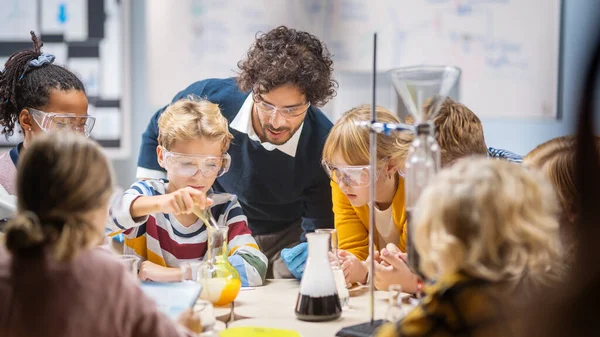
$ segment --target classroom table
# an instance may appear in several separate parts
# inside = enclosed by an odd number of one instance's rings
[[[221,307],[214,307],[214,313],[218,323],[215,327],[216,331],[221,331],[228,327],[254,327],[287,329],[297,331],[303,336],[334,336],[343,327],[369,322],[369,295],[368,288],[364,286],[356,287],[349,290],[350,294],[349,308],[344,310],[340,318],[336,320],[327,322],[306,322],[296,319],[294,308],[296,303],[300,282],[296,280],[282,279],[266,280],[265,286],[259,287],[243,288],[232,305]],[[183,310],[195,296],[191,290],[189,281],[182,283],[150,284],[143,285],[146,294],[157,300],[157,305],[161,302],[171,302],[162,308],[171,308],[167,311],[174,320],[178,315],[172,309]],[[375,291],[375,319],[385,319],[388,307],[388,293],[384,291]]]
[[[282,328],[296,330],[303,336],[333,336],[343,327],[367,322],[370,318],[369,313],[369,298],[367,286],[351,289],[349,309],[343,311],[342,315],[338,320],[327,322],[304,322],[297,319],[294,312],[299,286],[299,281],[277,279],[279,280],[267,280],[264,286],[242,290],[234,302],[232,316],[229,308],[215,308],[215,312],[218,319],[229,321],[228,327],[256,326],[261,327]],[[388,306],[387,299],[388,294],[384,291],[375,291],[375,319],[381,319],[385,317]]]

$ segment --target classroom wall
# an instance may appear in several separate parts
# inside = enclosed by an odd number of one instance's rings
[[[577,116],[578,104],[580,99],[579,93],[582,88],[582,81],[588,66],[590,55],[600,36],[600,23],[597,14],[600,10],[600,1],[576,0],[564,0],[563,43],[562,58],[563,62],[562,77],[562,120],[549,122],[519,121],[483,120],[484,130],[488,145],[506,148],[522,154],[526,153],[540,143],[552,138],[573,132]],[[600,98],[600,91],[596,96]]]
[[[600,35],[600,24],[596,13],[600,12],[600,1],[578,0],[564,0],[564,15],[563,28],[564,40],[562,54],[563,59],[562,82],[562,119],[558,121],[511,120],[483,119],[486,140],[489,146],[508,149],[523,155],[543,141],[572,132],[576,116],[576,112],[583,76],[589,61],[589,55]],[[134,181],[138,150],[141,142],[141,135],[156,107],[150,106],[147,82],[146,30],[145,1],[132,1],[131,20],[130,19],[132,39],[131,54],[132,59],[130,72],[132,77],[132,156],[126,160],[114,161],[118,184],[126,188]],[[338,77],[341,87],[350,86],[346,92],[340,90],[340,94],[358,104],[370,102],[370,80],[367,75],[339,74]],[[379,97],[388,104],[393,101],[390,88],[381,90]],[[385,80],[381,79],[381,87],[385,86]],[[600,97],[600,91],[596,97]]]
[[[123,188],[129,187],[135,180],[135,172],[137,165],[137,158],[141,142],[141,136],[154,112],[148,103],[149,100],[147,91],[146,68],[146,38],[145,1],[131,1],[131,19],[129,20],[131,37],[131,68],[129,71],[131,78],[132,87],[131,108],[132,114],[131,133],[132,137],[131,142],[132,153],[129,159],[119,160],[113,161],[116,176],[118,185]]]

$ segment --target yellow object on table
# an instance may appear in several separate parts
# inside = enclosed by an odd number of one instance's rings
[[[279,337],[302,337],[298,332],[291,330],[257,327],[239,327],[237,328],[231,328],[221,332],[220,337]]]

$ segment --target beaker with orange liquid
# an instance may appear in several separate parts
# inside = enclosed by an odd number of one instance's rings
[[[208,245],[206,262],[202,266],[199,272],[199,280],[203,286],[201,298],[209,301],[216,306],[223,306],[231,304],[235,299],[239,293],[241,288],[241,280],[238,272],[228,261],[227,239],[228,227],[207,227],[208,235]]]

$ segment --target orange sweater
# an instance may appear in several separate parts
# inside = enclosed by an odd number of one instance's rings
[[[331,182],[334,219],[335,227],[338,233],[339,248],[350,252],[361,260],[366,260],[368,256],[369,234],[369,206],[354,207],[335,182]],[[406,252],[406,220],[404,200],[404,181],[400,179],[396,193],[392,202],[392,216],[400,237],[400,242],[397,244],[401,251]],[[384,247],[378,247],[377,240],[378,236],[376,235],[376,243],[377,250]]]

